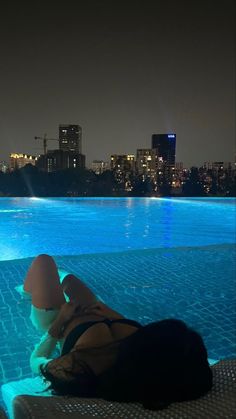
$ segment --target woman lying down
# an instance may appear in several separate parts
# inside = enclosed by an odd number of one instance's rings
[[[145,408],[157,409],[167,406],[172,402],[196,399],[210,390],[212,386],[212,372],[208,362],[206,348],[200,335],[186,326],[184,322],[174,319],[163,320],[143,326],[136,321],[126,318],[98,300],[92,291],[78,278],[71,274],[66,275],[61,284],[57,268],[53,259],[47,255],[40,255],[33,262],[24,281],[24,292],[32,297],[31,319],[35,327],[46,332],[32,353],[30,361],[32,371],[43,376],[56,394],[65,394],[86,397],[97,397],[112,401],[141,402]],[[60,356],[52,360],[52,355],[57,345],[60,345]]]

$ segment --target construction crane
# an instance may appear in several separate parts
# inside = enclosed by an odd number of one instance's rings
[[[46,156],[47,152],[47,141],[59,141],[59,139],[47,138],[47,134],[43,134],[45,135],[43,137],[35,136],[34,139],[37,140],[42,140],[43,142],[44,155]]]

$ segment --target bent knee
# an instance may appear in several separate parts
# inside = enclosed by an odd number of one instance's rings
[[[45,260],[43,259],[48,259],[46,260],[51,259],[53,258],[49,255],[47,254],[39,254],[36,258],[36,259],[40,259],[38,260],[42,259]]]
[[[67,273],[69,274],[66,274],[62,280],[62,286],[64,287],[66,286],[73,281],[76,281],[74,280],[78,281],[78,277],[77,279],[73,274]]]
[[[52,257],[50,255],[46,254],[41,254],[37,256],[34,261],[35,262],[43,264],[47,263],[46,264],[53,262],[54,264],[54,261]]]

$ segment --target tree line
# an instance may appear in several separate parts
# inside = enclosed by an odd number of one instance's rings
[[[153,196],[176,196],[175,189],[172,189],[167,177],[163,176],[159,177],[156,184],[149,178],[143,179],[143,176],[137,176],[133,175],[128,179],[129,187],[123,182],[118,182],[114,172],[108,170],[99,175],[88,169],[68,169],[49,173],[42,171],[31,165],[26,165],[25,167],[8,173],[4,173],[0,172],[0,196],[10,196],[14,197],[21,196],[28,197],[32,196],[45,197],[78,196]],[[192,168],[186,176],[183,183],[182,190],[177,195],[184,196],[204,196],[208,195],[213,196],[235,196],[235,177],[225,176],[221,182],[212,176],[212,181],[207,191],[201,173],[198,168]]]

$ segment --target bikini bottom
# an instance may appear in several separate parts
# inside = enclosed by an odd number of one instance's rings
[[[77,341],[87,329],[97,323],[104,323],[109,326],[110,326],[115,323],[121,323],[130,325],[139,328],[143,326],[139,323],[135,321],[130,319],[122,318],[123,319],[119,319],[111,320],[107,319],[100,321],[91,321],[83,323],[78,325],[73,329],[71,331],[66,338],[62,349],[62,355],[69,353],[74,346]]]

